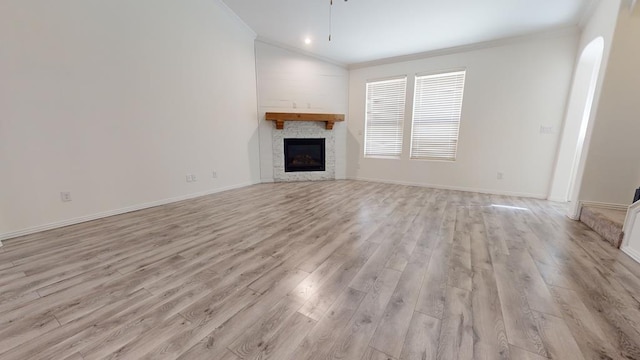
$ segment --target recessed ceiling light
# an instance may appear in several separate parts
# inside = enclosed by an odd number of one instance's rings
[[[311,44],[311,39],[308,37],[304,39],[304,43],[308,45]]]

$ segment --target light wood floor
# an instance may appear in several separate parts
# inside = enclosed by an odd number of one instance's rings
[[[640,266],[602,240],[582,224],[566,219],[558,206],[544,201],[353,181],[263,184],[6,241],[0,252],[0,359],[272,359],[276,360],[327,359],[379,360],[388,359],[640,359]]]

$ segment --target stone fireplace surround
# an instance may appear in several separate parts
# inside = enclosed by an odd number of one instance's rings
[[[273,162],[273,176],[275,182],[302,181],[312,181],[335,180],[335,132],[332,130],[326,130],[324,123],[313,121],[297,121],[293,122],[285,122],[283,130],[273,129],[272,134]],[[303,172],[285,172],[284,159],[284,138],[325,138],[325,171]]]

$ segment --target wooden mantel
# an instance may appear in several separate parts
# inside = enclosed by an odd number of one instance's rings
[[[325,114],[303,113],[277,113],[267,112],[265,118],[269,121],[276,121],[276,129],[284,129],[284,121],[321,121],[326,123],[326,130],[332,130],[335,122],[339,122],[344,121],[345,115],[343,114]]]

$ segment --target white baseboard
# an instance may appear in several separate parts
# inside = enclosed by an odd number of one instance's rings
[[[564,203],[568,203],[568,200],[563,198],[555,197],[549,197],[546,199],[553,202]]]
[[[630,205],[622,204],[609,203],[590,201],[581,201],[581,206],[584,207],[586,206],[596,208],[612,210],[625,211],[627,211]]]
[[[565,214],[568,218],[575,221],[579,221],[580,219],[580,213],[579,211],[577,215],[575,214],[569,213]]]
[[[0,241],[27,235],[39,232],[67,226],[81,223],[107,217],[145,209],[208,195],[234,189],[236,189],[257,184],[253,182],[246,182],[226,187],[214,189],[196,193],[140,204],[127,207],[79,217],[60,221],[36,226],[11,232],[0,234]]]
[[[354,180],[383,183],[399,185],[414,186],[438,189],[459,191],[480,193],[487,194],[520,197],[543,199],[543,200],[547,198],[547,194],[538,194],[514,192],[474,188],[451,186],[445,185],[421,183],[381,179],[377,179],[357,177],[348,177],[347,179]]]
[[[628,255],[629,256],[634,260],[639,263],[640,263],[640,252],[637,251],[627,246],[625,247],[621,247],[621,251]]]

